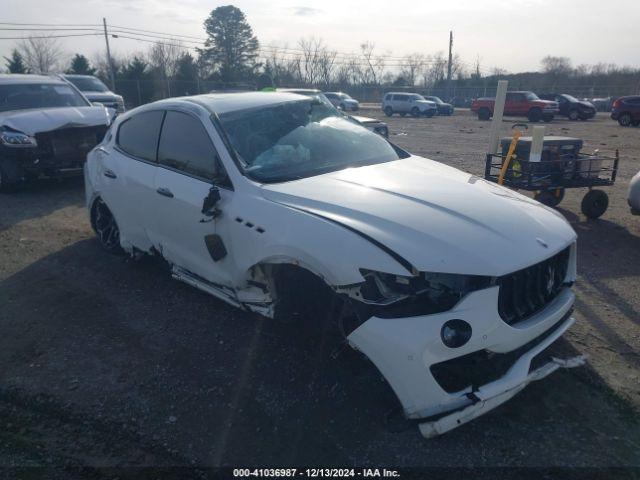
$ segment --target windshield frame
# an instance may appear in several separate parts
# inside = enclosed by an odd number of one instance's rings
[[[111,91],[108,86],[98,78],[94,76],[64,76],[65,80],[69,82],[75,86],[79,91],[84,92],[88,92],[107,93]],[[103,89],[83,89],[80,85],[76,84],[76,81],[81,83],[84,82],[89,82],[92,84],[96,83],[102,86]]]

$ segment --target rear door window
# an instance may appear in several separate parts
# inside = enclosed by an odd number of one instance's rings
[[[123,122],[118,129],[117,142],[118,147],[124,152],[132,156],[143,160],[155,162],[159,135],[164,113],[163,111],[151,111],[137,114]]]
[[[174,111],[168,111],[162,129],[158,151],[158,163],[174,170],[209,181],[213,180],[218,172],[219,164],[219,158],[208,134],[200,120],[188,114]]]

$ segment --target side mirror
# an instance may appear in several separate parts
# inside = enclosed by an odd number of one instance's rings
[[[202,208],[201,213],[207,216],[214,217],[218,215],[220,211],[216,207],[217,203],[220,201],[221,197],[218,187],[214,185],[210,189],[208,194],[204,199]]]

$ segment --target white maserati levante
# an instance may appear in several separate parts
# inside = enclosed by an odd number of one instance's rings
[[[100,145],[90,152],[85,168],[87,204],[94,229],[105,250],[137,256],[145,254],[161,256],[170,264],[174,277],[243,309],[308,326],[334,321],[352,347],[362,352],[377,366],[397,395],[408,418],[421,419],[420,430],[427,437],[438,435],[482,414],[514,396],[522,388],[559,368],[582,364],[582,356],[563,360],[547,356],[546,349],[571,326],[574,296],[570,288],[576,276],[576,234],[561,215],[531,199],[435,161],[411,155],[317,99],[286,93],[252,93],[206,95],[164,100],[137,108],[118,117]]]

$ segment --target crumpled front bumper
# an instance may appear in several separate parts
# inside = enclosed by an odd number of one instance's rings
[[[558,368],[578,365],[585,360],[579,357],[564,361],[556,359],[536,369],[531,369],[532,359],[559,338],[575,321],[570,317],[575,297],[569,288],[565,288],[544,310],[526,320],[510,326],[502,320],[497,312],[498,286],[470,293],[452,310],[445,313],[414,317],[387,319],[373,317],[362,324],[347,337],[350,345],[363,353],[375,364],[393,389],[401,403],[406,417],[412,419],[426,419],[419,427],[424,436],[430,437],[444,433],[491,410],[512,397],[530,382],[543,378]],[[439,384],[431,370],[432,365],[482,351],[496,355],[515,351],[520,355],[501,377],[480,386],[468,387],[456,392],[448,392]],[[450,319],[462,319],[472,326],[472,336],[468,343],[458,348],[450,348],[444,345],[440,336],[442,325]],[[528,349],[520,354],[520,347]]]

